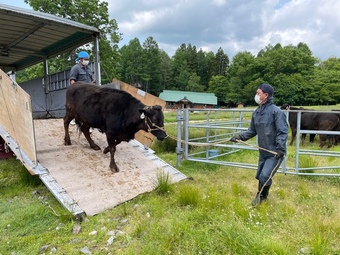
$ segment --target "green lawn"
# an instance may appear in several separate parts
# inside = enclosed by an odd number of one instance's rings
[[[36,176],[31,176],[19,161],[12,159],[0,160],[0,254],[28,255],[33,254],[155,254],[243,254],[340,254],[340,192],[340,177],[303,177],[278,173],[274,178],[274,182],[267,202],[256,208],[249,206],[257,188],[254,170],[185,161],[177,169],[192,178],[169,186],[166,178],[161,180],[160,188],[97,215],[84,218],[83,222],[77,222],[58,202]],[[174,141],[167,141],[161,146],[156,143],[153,147],[159,157],[176,167],[176,154],[172,151]],[[257,163],[257,152],[244,152],[239,155],[239,159]],[[77,225],[81,227],[79,234],[72,232]]]

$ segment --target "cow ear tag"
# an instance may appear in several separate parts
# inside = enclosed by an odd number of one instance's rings
[[[145,119],[145,115],[143,111],[140,117],[140,119]]]

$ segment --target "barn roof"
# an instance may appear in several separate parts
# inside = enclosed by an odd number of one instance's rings
[[[74,49],[94,40],[94,38],[99,36],[99,30],[94,27],[46,13],[0,4],[0,68],[5,71],[16,70],[20,70],[43,61],[44,60]]]
[[[193,92],[185,91],[164,90],[160,93],[159,98],[160,98],[165,101],[170,102],[178,102],[184,99],[188,100],[192,103],[201,104],[213,105],[217,105],[217,98],[214,93]]]

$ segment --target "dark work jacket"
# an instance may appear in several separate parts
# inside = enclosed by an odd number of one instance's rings
[[[286,152],[286,145],[288,134],[288,125],[285,113],[273,103],[273,99],[274,98],[270,97],[267,102],[260,106],[253,112],[251,122],[248,130],[240,134],[241,140],[245,141],[257,135],[258,137],[258,146],[273,151],[280,150]],[[266,157],[270,156],[274,156],[273,154],[260,149],[259,151],[261,156]]]
[[[83,66],[82,64],[78,63],[71,68],[70,75],[70,80],[80,81],[83,82],[92,83],[94,80],[94,74],[90,67],[91,66]]]

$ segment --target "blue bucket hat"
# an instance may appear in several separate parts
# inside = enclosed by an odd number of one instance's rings
[[[78,54],[78,56],[76,60],[76,61],[80,61],[78,60],[84,58],[89,58],[89,54],[85,51],[80,51]]]
[[[259,86],[259,90],[260,88],[263,92],[264,93],[268,93],[269,97],[272,97],[274,93],[274,90],[272,86],[268,84],[262,84]]]

